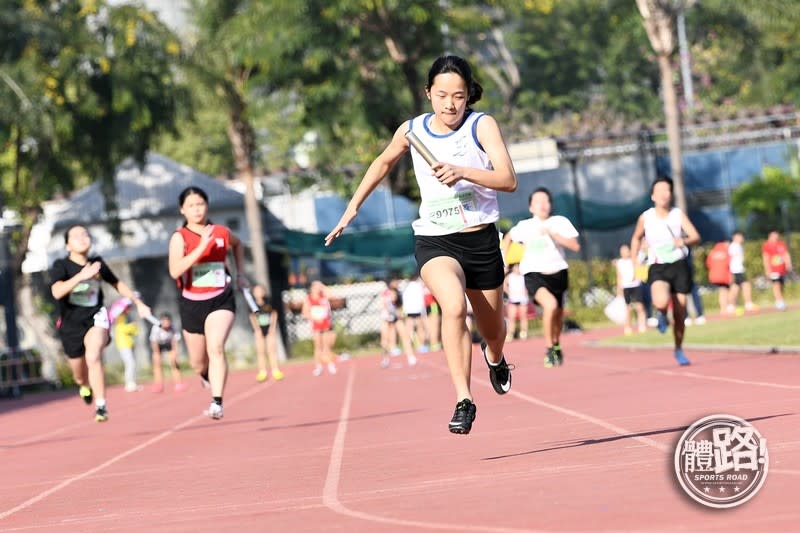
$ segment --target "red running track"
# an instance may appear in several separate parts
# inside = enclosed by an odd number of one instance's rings
[[[288,365],[284,382],[256,384],[253,373],[232,373],[222,421],[212,421],[200,415],[209,397],[193,380],[193,388],[181,394],[126,393],[118,387],[109,391],[110,422],[98,424],[74,392],[34,395],[0,404],[0,531],[303,531],[743,531],[797,531],[800,514],[796,501],[800,479],[800,446],[798,356],[689,352],[694,366],[679,369],[667,351],[626,351],[586,347],[584,342],[602,333],[574,335],[564,338],[565,367],[543,369],[541,339],[508,344],[507,359],[516,364],[512,393],[500,397],[492,391],[481,356],[475,349],[473,387],[478,413],[470,436],[451,435],[446,429],[455,400],[442,353],[422,355],[418,367],[407,368],[396,358],[391,369],[380,369],[376,356],[341,363],[338,375],[313,378],[308,365]],[[754,498],[737,509],[709,510],[689,499],[675,482],[672,464],[675,443],[685,427],[702,416],[725,412],[750,420],[767,440],[771,466],[764,486]]]

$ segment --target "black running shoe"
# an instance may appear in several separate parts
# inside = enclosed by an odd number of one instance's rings
[[[556,364],[556,353],[555,348],[551,347],[547,348],[544,359],[544,367],[549,368],[553,368]]]
[[[464,399],[457,403],[454,414],[449,424],[449,428],[450,432],[458,434],[468,434],[470,431],[476,415],[476,406],[470,399]]]
[[[560,344],[556,344],[553,346],[554,356],[554,361],[556,366],[561,366],[563,363],[563,359],[564,359],[562,350],[560,346]]]
[[[504,356],[502,356],[500,361],[498,364],[494,365],[489,362],[486,352],[487,344],[484,342],[481,343],[481,348],[484,358],[489,369],[489,373],[490,381],[497,394],[506,394],[511,388],[511,371],[514,367],[506,363]]]
[[[101,407],[97,407],[95,413],[95,420],[98,422],[104,422],[108,420],[108,413],[106,405]]]

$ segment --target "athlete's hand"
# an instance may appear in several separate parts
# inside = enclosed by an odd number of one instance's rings
[[[237,289],[241,290],[242,289],[249,288],[250,286],[249,280],[246,277],[243,273],[238,273],[236,277],[237,283]]]
[[[95,277],[99,272],[102,264],[98,261],[96,261],[91,263],[87,263],[80,271],[78,274],[78,280],[83,281],[89,280]]]
[[[152,311],[150,307],[140,300],[136,305],[138,313],[141,318],[146,318],[152,315]]]
[[[333,229],[325,238],[325,246],[329,246],[332,241],[342,235],[343,231],[356,216],[358,212],[351,212],[346,210],[335,227]]]
[[[208,224],[203,230],[200,235],[201,238],[199,243],[198,248],[202,250],[206,250],[212,239],[213,232],[214,226],[213,224]]]
[[[463,168],[441,162],[437,162],[431,167],[434,172],[434,175],[439,182],[445,185],[450,186],[463,179],[464,175]]]

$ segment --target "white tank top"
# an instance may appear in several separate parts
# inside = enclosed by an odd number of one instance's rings
[[[419,218],[411,224],[415,234],[431,236],[452,234],[467,228],[497,221],[500,215],[495,190],[462,180],[450,187],[441,183],[433,176],[432,169],[419,153],[411,146],[413,165],[422,200],[419,211]],[[488,156],[478,142],[476,132],[477,122],[484,113],[469,111],[459,129],[447,134],[435,134],[428,128],[433,113],[421,115],[409,121],[409,128],[435,156],[438,161],[460,166],[491,170],[492,166]]]
[[[648,246],[648,264],[657,264],[673,263],[685,258],[688,252],[686,247],[675,247],[674,240],[682,236],[682,211],[677,208],[672,208],[664,219],[657,216],[655,208],[651,208],[643,213],[645,239]]]

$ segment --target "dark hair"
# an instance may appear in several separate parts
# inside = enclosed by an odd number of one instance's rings
[[[473,77],[472,70],[467,61],[460,57],[452,55],[441,56],[434,61],[429,71],[427,80],[426,89],[430,90],[437,75],[447,73],[454,73],[460,76],[466,83],[468,94],[467,105],[472,105],[481,99],[483,88]]]
[[[168,312],[163,312],[160,316],[161,319],[167,319],[172,320],[171,314]]]
[[[81,224],[74,224],[70,226],[69,226],[64,233],[64,238],[65,244],[67,244],[69,239],[69,233],[75,228],[81,227],[85,228],[86,227]],[[87,231],[88,233],[88,228]]]
[[[179,207],[182,207],[187,197],[193,194],[200,196],[208,205],[208,196],[206,192],[202,189],[198,187],[193,186],[189,186],[182,191],[179,195]],[[187,227],[188,221],[184,221],[183,227]],[[211,223],[210,218],[205,221],[209,224]]]
[[[543,193],[547,195],[548,199],[552,206],[552,195],[550,191],[545,187],[539,187],[530,193],[528,200],[528,204],[529,206],[531,202],[533,197],[536,193]]]
[[[208,204],[208,196],[206,192],[200,188],[193,186],[189,186],[182,191],[179,195],[179,206],[183,206],[184,203],[187,197],[193,194],[200,196]]]
[[[665,176],[658,176],[653,182],[651,186],[651,195],[653,194],[656,184],[661,182],[668,183],[670,189],[670,193],[673,193],[674,189],[674,184],[672,178]]]
[[[736,230],[732,232],[732,237],[735,237],[736,235],[740,235],[744,237],[744,235],[743,231],[739,230]]]

